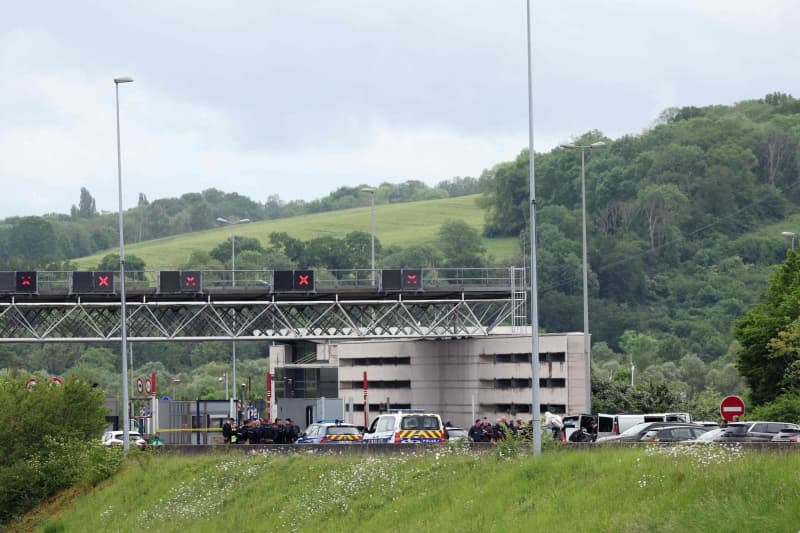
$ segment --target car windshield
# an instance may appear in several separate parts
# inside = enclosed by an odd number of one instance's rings
[[[439,420],[436,416],[424,415],[414,415],[412,416],[407,416],[402,419],[401,425],[401,429],[406,430],[437,430],[441,429]]]
[[[357,427],[351,426],[330,426],[327,431],[327,435],[359,435],[360,433]]]

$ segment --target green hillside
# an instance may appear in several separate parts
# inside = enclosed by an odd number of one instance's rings
[[[161,532],[376,531],[474,531],[478,532],[579,531],[793,531],[797,529],[796,472],[800,464],[800,454],[777,451],[757,453],[733,447],[699,446],[594,449],[585,451],[549,450],[539,457],[515,456],[505,444],[484,453],[473,453],[457,448],[445,448],[421,455],[367,455],[232,453],[188,457],[167,453],[158,455],[135,453],[120,473],[76,500],[57,500],[27,518],[24,529],[43,531],[157,531]]]
[[[383,246],[394,245],[406,246],[415,243],[434,242],[440,225],[448,219],[461,219],[481,233],[486,212],[476,205],[477,195],[460,197],[407,203],[381,204],[375,206],[375,225],[376,237]],[[235,227],[237,236],[256,238],[264,245],[268,245],[268,235],[273,232],[285,232],[292,237],[304,240],[327,235],[340,238],[353,231],[371,232],[371,207],[357,208],[242,224]],[[144,260],[148,269],[156,270],[173,268],[186,262],[190,254],[195,251],[208,251],[229,238],[232,228],[228,226],[126,245],[126,254],[132,254]],[[483,240],[488,252],[495,260],[506,263],[518,253],[519,239],[508,237]],[[96,254],[74,260],[79,268],[94,268],[105,254],[119,252],[115,247]]]

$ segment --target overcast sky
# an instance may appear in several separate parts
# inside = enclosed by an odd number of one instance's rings
[[[528,144],[525,0],[319,0],[219,2],[203,0],[125,1],[52,0],[4,2],[0,38],[0,217],[68,212],[86,186],[102,211],[118,210],[114,77],[131,76],[136,82],[120,86],[124,207],[134,206],[141,191],[151,200],[212,188],[240,193],[260,202],[277,193],[283,201],[320,198],[340,186],[419,179],[431,185],[454,176],[478,176],[482,170],[515,157]],[[800,95],[800,11],[795,0],[562,0],[551,2],[533,0],[535,150],[542,152],[594,128],[613,138],[647,129],[664,109],[670,106],[728,104],[778,91]]]

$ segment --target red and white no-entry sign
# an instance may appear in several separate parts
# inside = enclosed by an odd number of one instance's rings
[[[738,418],[744,415],[745,411],[745,402],[738,396],[732,395],[724,398],[720,404],[720,414],[724,420],[731,422],[736,417]]]

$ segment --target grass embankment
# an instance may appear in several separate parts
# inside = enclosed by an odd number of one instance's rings
[[[503,459],[500,453],[475,454],[452,447],[418,456],[343,456],[300,454],[291,456],[231,453],[199,457],[135,454],[115,478],[76,500],[71,509],[45,520],[46,509],[39,509],[37,527],[49,531],[256,531],[607,531],[797,531],[800,526],[800,452],[750,452],[713,446],[705,447],[594,449],[583,451],[549,451],[538,457],[520,456]]]
[[[376,237],[383,247],[391,245],[407,246],[415,244],[436,242],[438,229],[448,219],[462,220],[481,233],[483,229],[485,211],[476,205],[478,194],[462,197],[407,203],[375,205]],[[269,246],[268,237],[271,232],[285,232],[292,237],[302,240],[325,236],[340,238],[353,231],[371,232],[371,207],[363,207],[344,210],[242,224],[235,227],[237,237],[257,238],[264,246]],[[186,262],[193,251],[209,251],[230,237],[231,226],[217,228],[126,245],[126,253],[134,255],[144,260],[149,270],[171,268]],[[488,253],[497,260],[508,260],[517,254],[519,247],[518,238],[482,239]],[[73,260],[81,268],[94,268],[107,253],[117,253],[113,248],[90,256]]]

